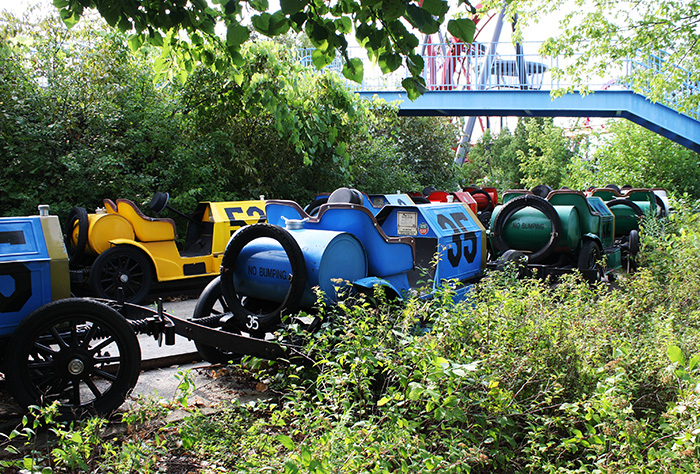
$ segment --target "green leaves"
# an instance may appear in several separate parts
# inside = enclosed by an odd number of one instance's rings
[[[440,24],[426,9],[415,6],[415,5],[410,4],[406,6],[407,19],[411,24],[425,34],[433,34],[438,32]]]
[[[259,12],[265,12],[268,10],[269,6],[268,0],[248,0],[249,5],[254,9]]]
[[[219,63],[203,50],[212,50],[202,45],[217,43],[215,25],[222,23],[227,24],[225,42],[234,64],[240,64],[239,47],[250,39],[250,32],[239,23],[245,4],[257,12],[251,18],[252,27],[258,32],[269,37],[284,35],[291,29],[298,32],[305,31],[313,44],[322,51],[314,56],[314,64],[322,68],[332,61],[331,55],[337,52],[346,56],[348,41],[346,36],[355,33],[358,42],[367,49],[371,60],[376,60],[384,73],[395,71],[405,59],[413,81],[408,81],[410,97],[415,97],[421,89],[422,62],[410,57],[419,43],[415,30],[422,34],[436,34],[449,10],[448,0],[376,0],[324,2],[317,0],[280,0],[280,11],[271,12],[268,0],[215,0],[211,4],[198,0],[184,3],[180,0],[165,0],[161,2],[130,2],[118,0],[112,2],[55,0],[55,6],[60,9],[63,20],[69,26],[74,25],[83,14],[83,8],[96,8],[109,24],[125,32],[134,30],[145,37],[132,37],[129,44],[132,49],[140,48],[146,40],[153,46],[164,46],[159,37],[170,31],[176,32],[175,38],[184,38],[178,32],[185,31],[193,43],[188,52],[171,50],[175,60],[169,63],[181,69],[170,73],[183,79],[199,63],[214,67]],[[465,41],[471,41],[475,30],[474,23],[467,19],[449,21],[448,29],[451,34]],[[353,60],[344,67],[343,75],[354,80],[363,77],[362,65]],[[178,41],[173,43],[179,48],[186,49],[186,41]],[[462,2],[472,11],[470,2]]]
[[[422,4],[422,8],[432,15],[439,17],[443,17],[447,13],[449,9],[449,5],[447,1],[443,0],[424,0]]]
[[[381,6],[377,5],[377,8],[380,9],[383,20],[388,23],[392,21],[396,20],[402,17],[405,13],[406,5],[403,0],[384,0],[381,2]]]
[[[144,42],[144,38],[143,35],[137,34],[133,34],[135,35],[130,35],[128,40],[128,44],[131,50],[134,51],[138,50]]]
[[[233,23],[228,25],[227,29],[227,33],[226,42],[228,46],[237,46],[242,44],[249,39],[250,35],[250,31],[244,26],[237,23]]]
[[[470,19],[463,18],[450,20],[449,19],[447,27],[449,33],[455,37],[467,43],[472,43],[476,29],[476,24]]]
[[[402,85],[406,91],[407,95],[410,100],[415,100],[423,94],[426,90],[424,79],[419,77],[419,78],[410,77],[402,80]]]
[[[299,12],[303,10],[308,3],[308,0],[280,0],[280,5],[282,13],[283,11],[287,15],[292,15]]]
[[[362,61],[358,58],[352,58],[343,63],[343,75],[347,78],[358,83],[362,82],[364,71]]]
[[[382,72],[386,74],[394,71],[400,67],[402,63],[402,57],[397,53],[392,53],[387,52],[380,54],[378,60],[378,64],[382,71]]]
[[[317,49],[312,52],[312,62],[317,69],[321,69],[329,65],[335,58],[334,51],[331,51],[330,54],[319,49]]]
[[[257,31],[267,36],[279,36],[289,31],[290,25],[289,21],[281,10],[271,15],[271,14],[265,12],[258,15],[254,15],[251,20],[253,25]]]
[[[667,348],[667,354],[671,362],[678,364],[680,366],[685,366],[685,357],[682,350],[676,346],[672,345]]]
[[[278,436],[277,437],[277,441],[281,444],[287,449],[291,451],[295,450],[295,445],[293,441],[289,436],[285,435],[280,435]]]

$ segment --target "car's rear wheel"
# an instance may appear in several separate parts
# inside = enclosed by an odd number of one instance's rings
[[[89,221],[86,209],[79,207],[75,207],[69,213],[64,225],[64,241],[68,254],[71,268],[74,268],[80,264],[84,257],[88,241]],[[74,233],[77,227],[77,235],[74,241]]]
[[[222,294],[220,283],[220,277],[217,277],[208,284],[201,294],[194,309],[193,317],[194,321],[214,315],[220,315],[230,312],[229,308]],[[204,360],[213,363],[220,363],[237,362],[241,359],[241,354],[211,346],[195,340],[195,345],[199,353]]]
[[[150,261],[142,251],[124,245],[110,248],[99,255],[93,264],[90,273],[89,282],[93,294],[98,297],[137,304],[143,301],[148,295],[152,286],[153,272]]]
[[[586,240],[583,244],[577,260],[577,267],[590,282],[596,282],[601,280],[604,272],[600,262],[602,255],[601,249],[597,242],[590,240]]]

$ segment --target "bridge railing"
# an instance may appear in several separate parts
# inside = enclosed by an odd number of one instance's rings
[[[700,99],[700,83],[692,78],[692,71],[668,63],[670,54],[662,51],[654,55],[646,56],[637,55],[629,60],[630,68],[630,73],[640,73],[640,78],[651,80],[654,75],[662,71],[666,77],[673,76],[678,81],[668,82],[668,84],[678,84],[677,86],[673,86],[664,92],[661,97],[656,96],[652,98],[660,101],[671,108],[694,118],[700,120],[700,110],[698,106]],[[642,87],[642,93],[650,92],[649,88]]]
[[[511,42],[466,44],[459,42],[447,43],[424,43],[417,48],[424,60],[425,67],[423,76],[428,90],[493,90],[508,89],[531,90],[553,90],[567,87],[571,84],[556,77],[552,72],[557,69],[562,69],[575,62],[576,58],[564,60],[557,57],[545,57],[538,54],[539,42],[523,42],[516,48]],[[404,66],[389,74],[382,74],[381,70],[369,60],[364,49],[360,47],[351,47],[348,51],[350,57],[362,59],[364,69],[364,81],[360,84],[348,81],[348,87],[355,91],[402,91],[401,81],[410,75]],[[615,81],[600,79],[598,83],[594,81],[588,85],[591,90],[607,89],[618,86]],[[298,59],[302,64],[312,66],[312,49],[298,49],[297,54]],[[343,63],[341,57],[337,57],[328,68],[341,72]]]

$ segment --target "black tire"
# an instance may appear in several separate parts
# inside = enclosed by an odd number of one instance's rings
[[[420,196],[410,196],[413,203],[417,205],[424,204],[430,204],[431,202],[426,197]]]
[[[482,212],[491,211],[495,208],[492,197],[491,196],[488,192],[480,188],[474,188],[476,189],[471,189],[468,191],[471,195],[478,194],[484,195],[487,199],[488,203],[487,208],[482,211]]]
[[[483,211],[478,214],[478,218],[480,222],[481,222],[485,229],[489,229],[492,216],[492,211]]]
[[[34,312],[19,325],[9,342],[6,353],[6,376],[9,388],[18,403],[25,407],[32,405],[46,405],[56,401],[60,402],[59,412],[66,418],[78,418],[93,414],[107,415],[119,407],[136,384],[140,372],[141,352],[135,333],[125,319],[116,311],[103,303],[88,299],[70,298],[47,304]]]
[[[229,309],[223,297],[220,282],[220,277],[217,277],[208,284],[202,292],[194,309],[193,318],[195,320],[221,314],[228,313]],[[202,358],[207,361],[215,364],[220,363],[239,362],[241,358],[241,354],[229,351],[224,351],[219,348],[207,345],[201,342],[194,341],[197,349]]]
[[[265,223],[261,223],[244,227],[237,232],[228,243],[223,256],[221,268],[221,289],[226,303],[233,314],[232,322],[236,329],[256,335],[262,334],[272,329],[281,323],[282,313],[291,314],[297,310],[304,294],[307,277],[307,270],[302,252],[298,244],[288,231],[280,227]],[[235,288],[233,274],[239,254],[246,245],[254,240],[264,237],[272,238],[280,243],[286,254],[291,266],[290,287],[284,299],[276,308],[263,311],[252,311],[245,307]]]
[[[90,272],[89,281],[90,287],[94,295],[103,298],[137,304],[142,302],[148,295],[152,286],[153,272],[149,259],[141,250],[124,245],[110,248],[99,255],[93,264]]]
[[[429,197],[430,195],[431,194],[436,191],[436,188],[432,186],[427,186],[423,189],[422,193],[425,197]]]
[[[639,232],[634,229],[630,231],[628,238],[628,251],[630,256],[633,257],[639,253],[640,249],[640,241]]]
[[[88,218],[88,214],[85,208],[81,207],[74,207],[69,213],[63,227],[64,231],[64,241],[69,258],[69,262],[70,268],[75,268],[83,261],[88,241],[89,222]],[[73,243],[73,230],[77,222],[78,228],[78,234],[76,244]]]
[[[149,209],[151,209],[155,214],[159,214],[167,207],[169,199],[169,193],[164,193],[159,191],[154,194],[149,204]]]
[[[332,203],[345,203],[362,205],[364,202],[363,195],[359,190],[352,188],[341,187],[333,191],[329,196],[327,202]]]
[[[586,240],[583,244],[577,260],[577,268],[582,272],[586,271],[588,273],[592,270],[594,270],[596,275],[588,277],[589,281],[594,282],[601,281],[603,274],[603,270],[600,264],[602,253],[601,249],[597,242],[590,240]]]
[[[555,249],[560,237],[561,231],[561,221],[556,211],[551,203],[539,196],[526,194],[515,198],[507,202],[501,209],[490,230],[492,237],[491,241],[497,253],[501,254],[510,249],[503,238],[503,229],[510,218],[517,212],[527,207],[531,207],[543,213],[550,222],[552,230],[549,242],[541,249],[534,253],[528,255],[528,259],[529,263],[540,263],[548,257]]]
[[[527,273],[527,266],[528,258],[522,251],[510,249],[503,253],[496,261],[496,270],[503,271],[510,267],[516,268],[518,278],[523,278]]]
[[[606,203],[607,207],[610,209],[617,206],[624,206],[628,207],[633,210],[634,213],[639,217],[643,217],[644,213],[642,209],[635,202],[625,198],[619,198],[610,201]]]

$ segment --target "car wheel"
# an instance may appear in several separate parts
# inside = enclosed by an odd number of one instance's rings
[[[58,400],[60,404],[59,411],[66,418],[76,418],[95,414],[106,415],[118,408],[135,385],[139,376],[141,356],[139,344],[133,329],[119,313],[103,303],[87,299],[70,298],[50,303],[38,309],[20,324],[10,340],[6,355],[6,376],[10,390],[19,404],[25,407],[32,405],[46,405]]]
[[[93,294],[98,297],[137,304],[143,301],[149,293],[152,285],[153,273],[150,261],[144,253],[137,249],[122,245],[110,248],[99,255],[93,264],[90,273],[89,282]]]
[[[221,290],[227,304],[234,316],[232,322],[237,329],[255,335],[264,334],[281,323],[282,314],[292,314],[298,309],[305,290],[307,271],[304,257],[298,243],[286,229],[269,224],[253,224],[243,228],[236,233],[229,242],[225,250],[221,266]],[[273,304],[274,308],[260,312],[249,308],[235,287],[233,275],[238,257],[245,246],[252,241],[262,237],[270,238],[278,241],[286,254],[291,266],[290,285],[284,300],[278,304]]]
[[[229,312],[229,308],[223,296],[220,283],[220,277],[217,277],[208,284],[202,292],[198,300],[194,310],[193,317],[194,321],[214,315],[220,315]],[[213,363],[223,363],[236,362],[240,361],[241,354],[230,351],[225,351],[213,346],[207,345],[201,342],[195,341],[195,345],[199,353],[204,360]]]
[[[577,260],[577,267],[583,274],[585,271],[585,275],[588,280],[592,282],[596,282],[601,280],[603,275],[603,270],[600,261],[602,254],[601,250],[597,242],[590,240],[586,240],[583,244]]]
[[[70,267],[74,268],[79,265],[83,258],[88,241],[89,222],[88,218],[88,214],[85,208],[79,207],[74,207],[69,213],[64,225],[64,241],[67,251],[69,257]],[[73,239],[73,233],[76,226],[78,230],[77,237],[75,243]]]

